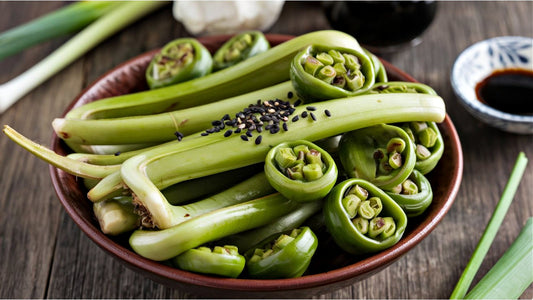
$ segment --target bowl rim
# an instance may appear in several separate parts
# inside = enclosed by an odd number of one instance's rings
[[[476,98],[467,97],[463,92],[458,81],[460,76],[458,75],[460,68],[460,66],[464,64],[466,55],[480,47],[484,46],[486,44],[498,42],[507,42],[519,40],[529,41],[532,45],[533,50],[533,38],[522,36],[497,36],[477,42],[462,50],[452,65],[452,70],[450,76],[450,81],[453,89],[456,95],[464,106],[473,113],[479,113],[485,116],[491,117],[491,118],[503,120],[510,123],[533,123],[533,116],[525,115],[518,115],[498,110],[480,101]],[[491,68],[492,71],[504,69],[509,69],[514,68],[511,66],[506,68],[496,67]],[[531,56],[532,64],[532,71],[533,69],[533,56]],[[475,89],[475,86],[471,88]]]
[[[454,176],[449,188],[443,196],[446,199],[442,208],[435,213],[432,218],[428,216],[392,247],[352,264],[331,271],[303,276],[298,278],[265,280],[257,279],[222,278],[188,272],[147,259],[124,247],[104,234],[87,219],[80,215],[74,206],[67,199],[68,188],[61,184],[61,179],[67,176],[72,176],[50,165],[49,169],[55,192],[65,210],[81,230],[94,242],[101,248],[131,269],[146,271],[145,275],[157,279],[162,279],[166,282],[173,282],[183,284],[191,284],[201,288],[213,288],[221,290],[250,293],[293,291],[315,288],[345,281],[366,273],[372,274],[389,265],[422,241],[428,234],[434,230],[450,209],[457,195],[462,180],[463,166],[463,155],[459,135],[447,113],[445,119],[441,124],[449,130],[448,134],[451,142],[455,147],[447,151],[453,151],[452,156],[457,158],[457,163],[452,166]],[[156,50],[152,50],[132,58],[113,68],[88,85],[70,104],[66,109],[64,114],[77,105],[82,96],[112,73],[125,67],[137,59],[154,54]],[[414,78],[385,60],[381,60],[387,70],[409,81],[416,82]],[[272,39],[287,40],[295,36],[276,34],[266,34],[267,38]],[[53,133],[51,146],[54,151],[60,146],[60,140],[57,135]],[[198,38],[201,42],[203,38]]]

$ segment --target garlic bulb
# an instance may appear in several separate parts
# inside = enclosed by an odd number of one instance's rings
[[[247,1],[203,1],[175,0],[173,8],[173,14],[175,19],[183,24],[188,32],[194,35],[227,34],[231,34],[246,30],[256,30],[265,31],[273,25],[279,16],[284,3],[282,0],[258,1],[253,0]]]

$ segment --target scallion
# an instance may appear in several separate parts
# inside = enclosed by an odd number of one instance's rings
[[[511,203],[526,167],[528,160],[524,153],[520,152],[517,159],[501,198],[497,205],[489,222],[472,256],[454,289],[449,299],[462,299],[466,294],[476,273],[489,249]],[[510,281],[507,287],[510,290],[514,290],[514,283]],[[530,266],[523,266],[531,272]]]
[[[31,21],[8,30],[0,34],[0,59],[10,56],[41,42],[57,37],[78,31],[118,6],[121,2],[111,1],[82,1],[68,5]]]
[[[466,296],[465,299],[518,299],[529,285],[530,286],[533,282],[533,217],[530,217],[516,239],[509,248],[489,271]]]
[[[40,62],[17,77],[4,84],[0,85],[0,113],[2,113],[18,100],[40,84],[52,76],[110,36],[137,20],[158,8],[167,3],[160,1],[133,1],[122,4],[87,27],[47,57]]]

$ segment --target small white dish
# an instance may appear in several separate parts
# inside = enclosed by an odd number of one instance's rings
[[[516,36],[503,36],[489,39],[474,44],[463,51],[456,60],[452,68],[451,77],[451,84],[460,102],[465,108],[469,112],[475,117],[489,125],[504,131],[522,134],[533,134],[533,115],[520,115],[503,112],[487,105],[480,101],[476,95],[476,85],[491,74],[496,70],[511,69],[523,69],[533,71],[533,38]]]

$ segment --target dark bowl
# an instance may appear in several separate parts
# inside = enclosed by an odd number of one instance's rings
[[[326,234],[320,238],[322,246],[318,250],[307,273],[300,278],[272,280],[230,279],[190,273],[139,256],[130,249],[127,242],[127,236],[111,237],[102,233],[92,211],[92,204],[86,197],[86,191],[75,177],[53,167],[49,168],[55,190],[64,208],[78,226],[99,246],[128,267],[156,281],[194,295],[221,298],[258,297],[290,298],[309,297],[344,287],[369,277],[385,268],[410,250],[424,239],[437,225],[449,210],[457,194],[462,177],[463,161],[461,146],[457,133],[449,116],[439,126],[444,139],[445,151],[441,161],[428,177],[432,183],[434,195],[433,203],[422,216],[410,219],[409,225],[401,241],[391,248],[373,255],[363,256],[355,256],[349,255],[340,250]],[[144,79],[144,71],[155,50],[139,56],[122,64],[105,74],[81,93],[68,107],[65,113],[74,107],[99,99],[147,89]],[[383,60],[391,80],[416,81],[412,77]],[[215,36],[198,39],[210,50],[217,49],[229,36]],[[51,148],[58,153],[64,155],[70,150],[54,135]],[[292,38],[289,36],[272,34],[267,36],[273,46]]]

